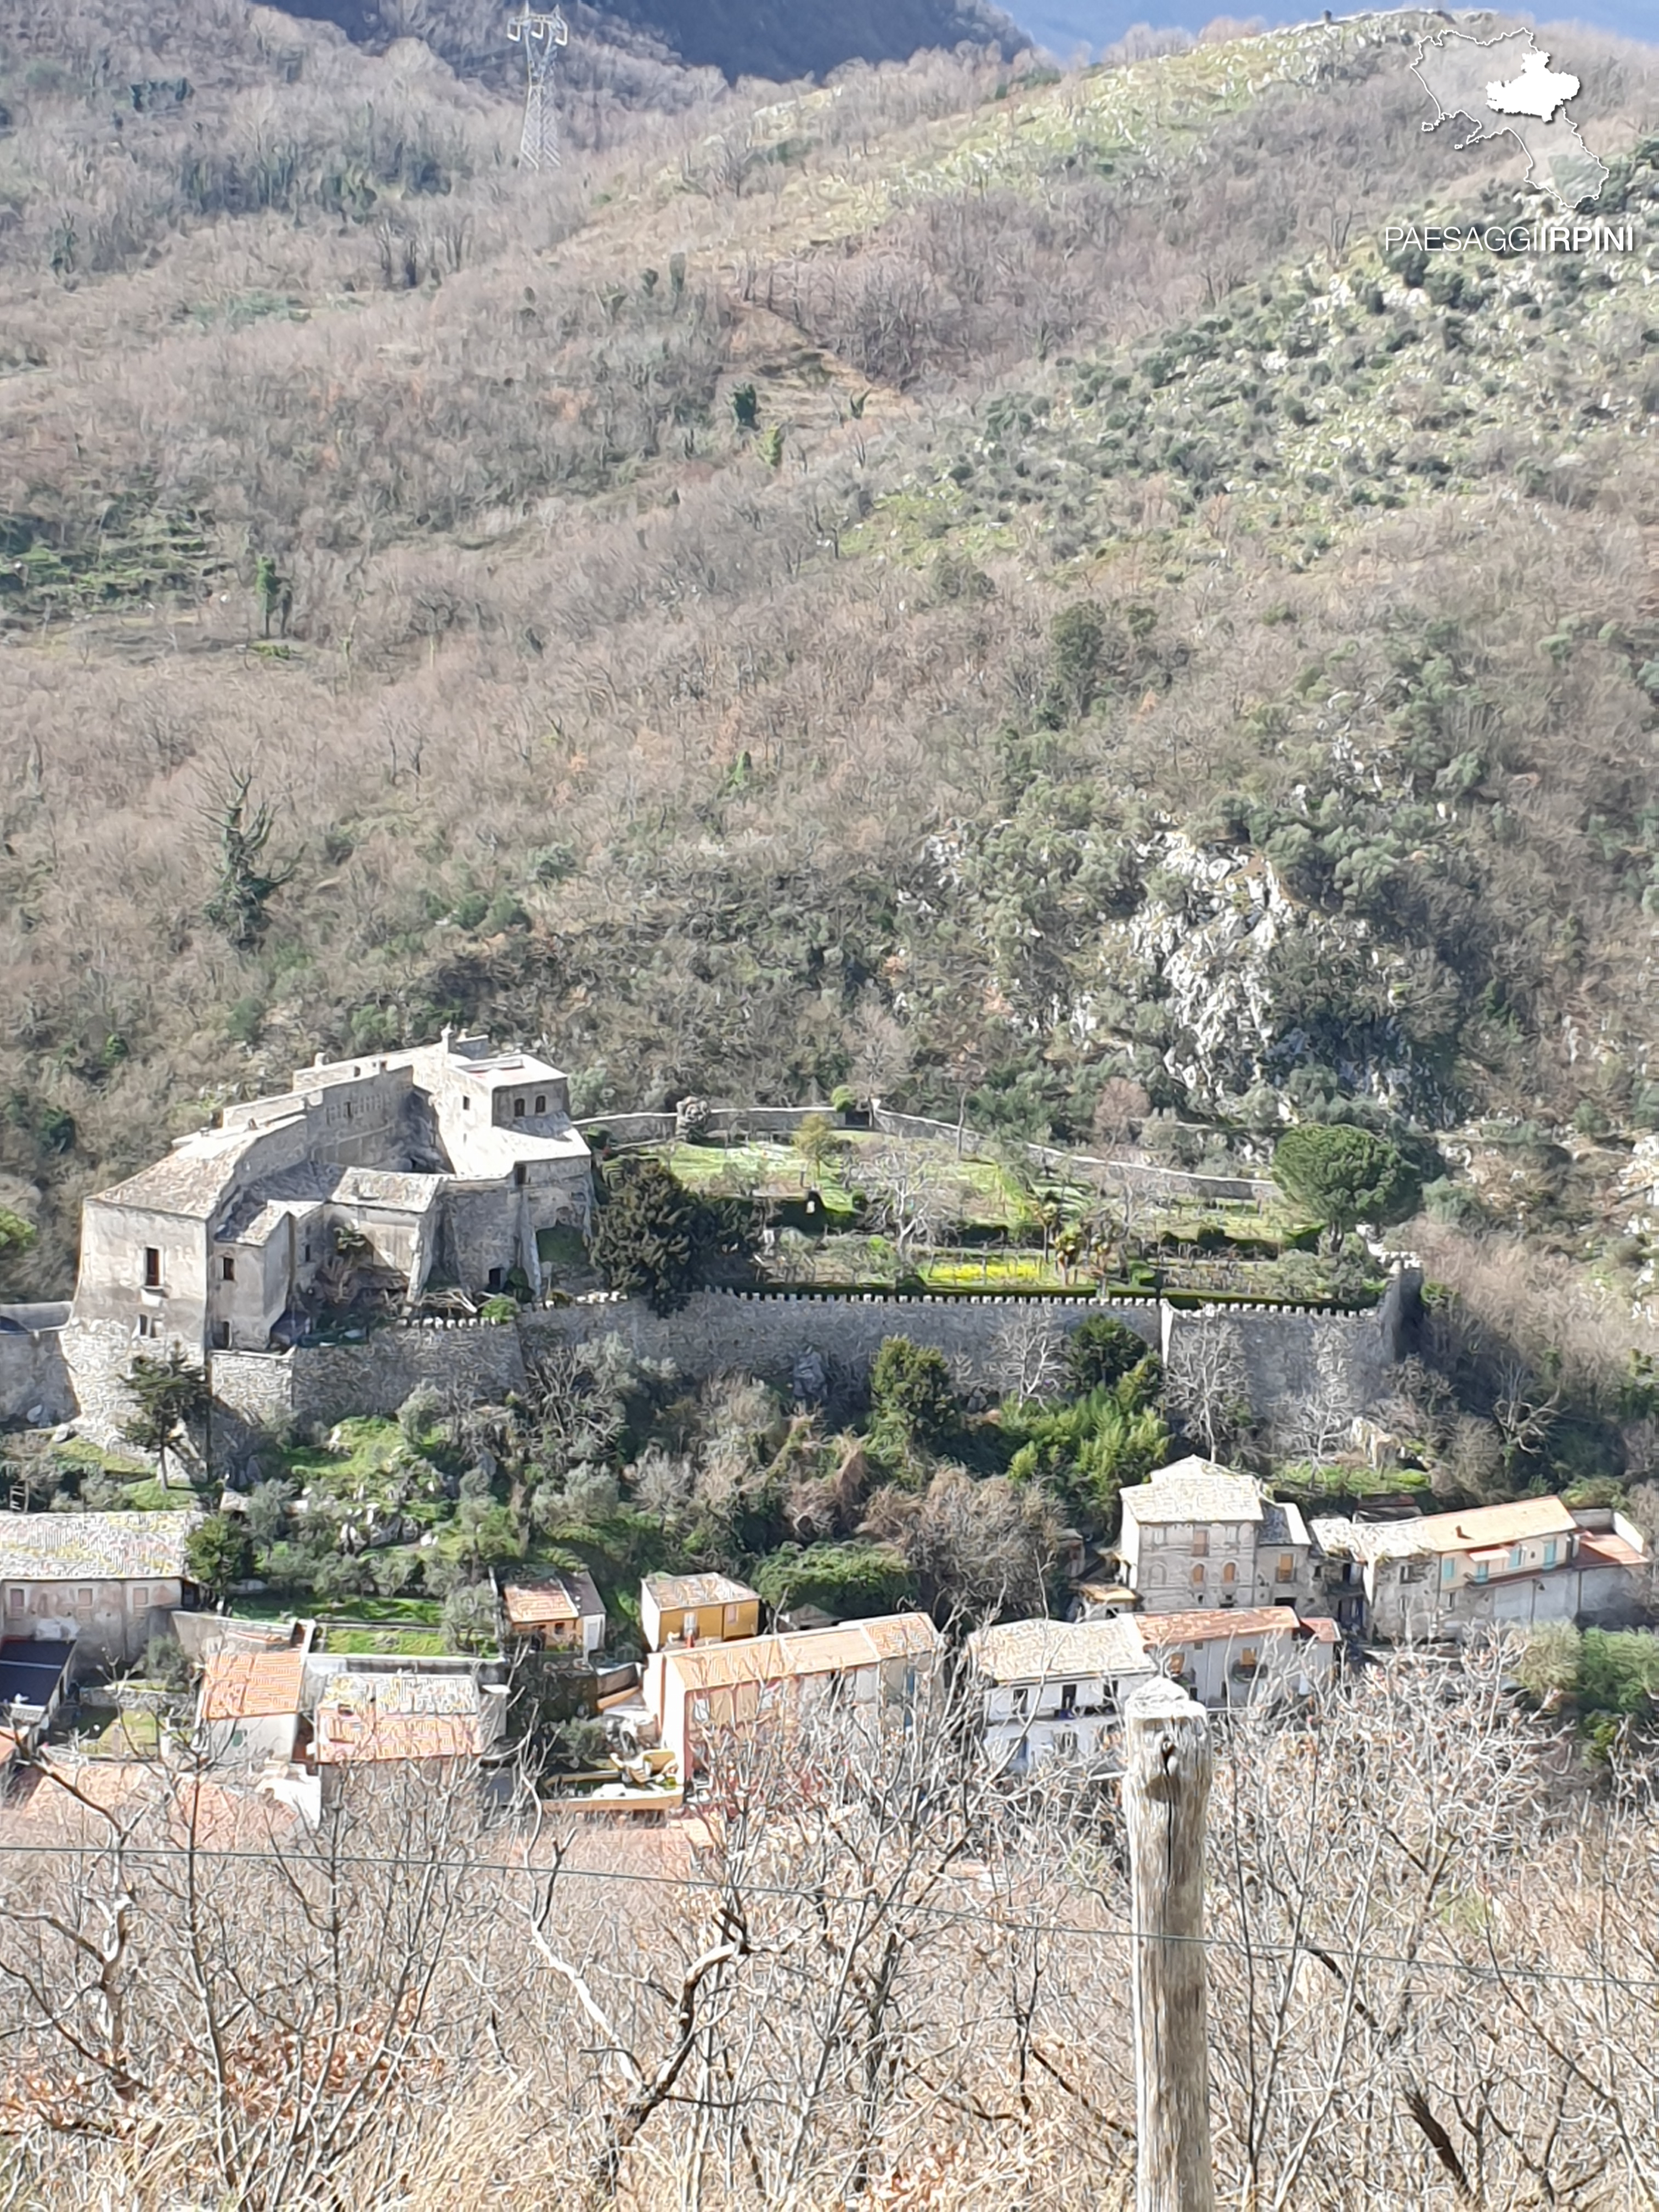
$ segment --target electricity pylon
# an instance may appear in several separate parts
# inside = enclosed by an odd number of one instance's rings
[[[521,166],[536,172],[560,165],[556,118],[552,93],[556,52],[568,45],[568,26],[557,8],[550,13],[533,12],[526,0],[521,14],[507,25],[507,38],[524,47],[526,66],[526,95],[520,155]]]

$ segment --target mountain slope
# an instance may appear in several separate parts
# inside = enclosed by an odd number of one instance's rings
[[[459,1019],[548,1042],[588,1108],[705,1088],[784,1097],[848,1080],[1007,1127],[1085,1133],[1106,1084],[1130,1079],[1196,1129],[1163,1128],[1176,1149],[1239,1144],[1288,1110],[1652,1119],[1656,623],[1654,62],[1627,52],[1590,123],[1644,242],[1626,256],[1423,266],[1377,255],[1381,224],[1529,205],[1504,149],[1425,141],[1404,18],[1289,32],[1052,82],[937,55],[779,104],[625,56],[566,110],[572,155],[557,179],[518,177],[514,106],[407,40],[377,57],[325,27],[253,11],[216,43],[186,0],[143,25],[41,10],[5,33],[0,146],[0,893],[13,1018],[0,1048],[0,1200],[40,1219],[31,1283],[65,1279],[77,1200],[225,1097],[270,1086],[318,1049],[374,1048]],[[241,776],[274,818],[255,927],[217,923],[228,811]]]

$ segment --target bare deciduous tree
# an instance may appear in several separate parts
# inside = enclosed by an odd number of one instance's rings
[[[1213,1309],[1207,1309],[1194,1322],[1182,1316],[1170,1345],[1166,1373],[1170,1407],[1189,1437],[1212,1459],[1223,1455],[1249,1425],[1250,1416],[1249,1375],[1237,1328]]]

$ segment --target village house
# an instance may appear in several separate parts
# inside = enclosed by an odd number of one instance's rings
[[[344,1303],[364,1289],[411,1305],[430,1284],[456,1285],[477,1299],[511,1287],[539,1295],[544,1249],[561,1227],[586,1224],[592,1203],[591,1155],[570,1120],[566,1076],[538,1058],[446,1031],[437,1044],[314,1066],[296,1072],[289,1092],[224,1108],[216,1127],[179,1139],[164,1158],[86,1201],[71,1330],[112,1330],[134,1346],[262,1350],[301,1331],[310,1304]]]
[[[129,1665],[143,1658],[151,1636],[167,1632],[170,1611],[179,1606],[188,1585],[185,1545],[201,1516],[188,1511],[0,1514],[0,1617],[7,1638],[74,1642],[76,1675],[100,1667]]]
[[[503,1640],[517,1645],[590,1657],[605,1644],[607,1623],[605,1606],[591,1575],[585,1571],[538,1574],[533,1581],[512,1579],[499,1587]]]
[[[1097,1753],[1130,1690],[1158,1672],[1133,1617],[1120,1614],[1073,1622],[1033,1619],[984,1628],[968,1638],[966,1655],[982,1697],[982,1739],[994,1766],[1000,1771],[1022,1772],[1049,1758],[1090,1758]]]
[[[434,1771],[453,1761],[477,1762],[505,1738],[507,1688],[499,1663],[426,1659],[416,1662],[344,1655],[308,1661],[304,1694],[311,1705],[313,1761],[320,1771],[362,1764],[408,1763]]]
[[[1218,1608],[1133,1617],[1133,1624],[1158,1669],[1181,1683],[1200,1704],[1215,1710],[1260,1702],[1276,1703],[1314,1694],[1332,1679],[1338,1641],[1335,1622],[1326,1618],[1303,1620],[1291,1607],[1266,1606],[1231,1612]]]
[[[203,1756],[214,1764],[293,1764],[298,1754],[306,1657],[302,1642],[278,1647],[222,1642],[207,1654],[199,1689],[197,1743]]]
[[[666,1648],[654,1651],[647,1665],[644,1701],[658,1726],[661,1747],[672,1753],[680,1785],[686,1786],[711,1742],[725,1733],[829,1707],[878,1715],[884,1708],[911,1705],[933,1677],[941,1658],[942,1638],[927,1616],[912,1612],[846,1624],[827,1630]]]
[[[641,1585],[641,1626],[647,1652],[657,1652],[677,1644],[687,1645],[726,1642],[755,1637],[759,1633],[761,1601],[756,1590],[720,1573],[673,1576],[661,1573],[647,1577]]]
[[[1121,1492],[1121,1528],[1117,1547],[1122,1581],[1145,1613],[1173,1613],[1210,1608],[1298,1606],[1309,1593],[1310,1534],[1297,1507],[1268,1498],[1260,1483],[1194,1455],[1157,1471],[1147,1482]]]
[[[1339,1621],[1353,1631],[1393,1643],[1461,1636],[1478,1624],[1528,1626],[1544,1621],[1623,1623],[1642,1617],[1650,1601],[1653,1567],[1645,1540],[1627,1517],[1610,1509],[1570,1509],[1553,1496],[1406,1519],[1321,1518],[1314,1523],[1313,1535]]]

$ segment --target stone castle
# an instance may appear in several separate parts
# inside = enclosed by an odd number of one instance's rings
[[[586,1227],[592,1194],[589,1148],[570,1122],[567,1077],[542,1060],[447,1031],[435,1045],[301,1069],[289,1092],[224,1109],[216,1127],[179,1139],[163,1159],[86,1202],[74,1319],[122,1330],[134,1346],[179,1344],[193,1352],[261,1351],[303,1334],[308,1306],[352,1282],[378,1285],[406,1307],[439,1283],[483,1298],[510,1284],[539,1293],[546,1238],[562,1226]]]
[[[903,1334],[945,1352],[970,1385],[990,1387],[1000,1370],[1002,1337],[1017,1310],[1063,1335],[1104,1304],[1168,1358],[1182,1333],[1206,1326],[1197,1311],[1158,1297],[762,1291],[695,1293],[676,1313],[660,1316],[636,1300],[541,1301],[559,1233],[587,1230],[593,1200],[592,1163],[560,1071],[532,1055],[447,1031],[435,1044],[316,1065],[297,1072],[289,1092],[229,1108],[151,1166],[85,1202],[79,1276],[72,1304],[0,1310],[0,1420],[36,1426],[72,1419],[85,1435],[112,1443],[133,1407],[125,1381],[135,1357],[179,1349],[204,1366],[212,1388],[215,1460],[273,1426],[319,1431],[349,1414],[389,1413],[422,1384],[492,1398],[525,1386],[526,1360],[543,1346],[619,1334],[637,1353],[700,1377],[736,1368],[799,1391],[803,1373],[833,1370],[856,1387],[886,1335]],[[1380,1309],[1358,1313],[1245,1305],[1228,1317],[1257,1412],[1332,1380],[1356,1414],[1382,1395],[1415,1304],[1416,1277],[1401,1275]],[[372,1310],[339,1341],[316,1341],[313,1317],[356,1304]],[[635,1140],[672,1133],[672,1116],[612,1116]],[[738,1118],[784,1135],[811,1109],[769,1109]],[[485,1322],[477,1310],[495,1292],[528,1297]],[[933,1135],[933,1124],[902,1124],[893,1136]]]

